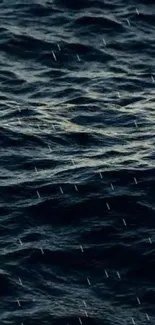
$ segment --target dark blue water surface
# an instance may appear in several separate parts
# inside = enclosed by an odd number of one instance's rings
[[[155,147],[155,2],[150,0],[30,0],[0,0],[0,7],[0,325],[86,325],[91,324],[114,325],[132,325],[155,324]]]

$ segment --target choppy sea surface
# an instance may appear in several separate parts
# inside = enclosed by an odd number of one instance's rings
[[[155,124],[155,2],[150,0],[54,0],[50,1],[42,0],[0,0],[0,7],[0,324],[21,325],[86,325],[90,324],[119,325],[133,325],[154,324],[155,318]]]

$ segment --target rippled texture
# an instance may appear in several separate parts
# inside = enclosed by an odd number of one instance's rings
[[[155,83],[154,77],[155,37],[155,5],[153,0],[134,1],[130,0],[85,0],[29,1],[3,0],[0,4],[0,184],[0,312],[1,324],[23,325],[80,324],[154,324],[155,274],[154,232],[155,186],[154,148],[155,142],[154,128],[155,114],[154,105]]]

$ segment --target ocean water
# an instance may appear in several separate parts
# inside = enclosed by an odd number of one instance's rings
[[[133,325],[154,324],[155,320],[155,186],[155,30],[155,2],[150,0],[50,0],[0,0],[0,7],[0,325],[94,325]]]

